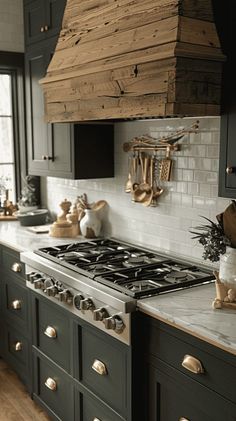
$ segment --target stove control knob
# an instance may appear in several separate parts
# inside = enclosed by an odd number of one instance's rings
[[[93,319],[96,321],[103,321],[104,319],[109,317],[109,314],[105,308],[101,307],[102,308],[99,308],[93,311]]]
[[[27,280],[31,283],[33,284],[35,280],[42,278],[42,275],[40,273],[32,272],[28,274],[27,275]]]
[[[56,297],[54,296],[56,296],[58,292],[58,288],[54,285],[51,286],[46,288],[45,292],[46,292],[48,296]]]
[[[68,304],[72,304],[73,300],[73,296],[71,292],[69,291],[71,290],[65,289],[59,292],[59,301],[64,302]]]
[[[43,289],[44,287],[44,278],[40,277],[42,278],[39,278],[33,281],[34,288],[37,289]]]
[[[80,310],[92,310],[96,307],[95,306],[91,298],[86,298],[82,300],[81,299],[80,306]]]
[[[74,306],[77,307],[75,308],[79,310],[81,309],[80,305],[81,307],[81,301],[84,300],[84,297],[80,294],[76,295],[75,294],[74,301]]]
[[[55,283],[52,278],[51,278],[47,276],[45,279],[44,284],[44,286],[46,289],[53,286]]]
[[[117,315],[113,315],[115,316],[111,316],[104,319],[103,322],[105,326],[106,329],[110,330],[110,329],[115,331],[116,333],[121,334],[125,327],[123,320]]]

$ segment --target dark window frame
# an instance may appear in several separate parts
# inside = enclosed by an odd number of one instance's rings
[[[16,192],[16,202],[20,196],[21,186],[21,179],[25,177],[27,173],[26,144],[25,121],[25,114],[24,109],[25,109],[24,86],[24,53],[6,52],[0,51],[0,74],[8,74],[11,76],[12,84],[12,103],[13,125],[14,156],[15,160],[15,170]]]

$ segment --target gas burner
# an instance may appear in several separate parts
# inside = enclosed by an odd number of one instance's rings
[[[139,280],[126,283],[124,285],[125,288],[133,292],[144,292],[150,291],[159,287],[161,287],[167,283],[163,282],[158,282],[146,279],[147,280]]]
[[[172,283],[179,283],[188,281],[193,280],[196,278],[195,276],[189,273],[182,271],[171,271],[171,272],[164,276],[164,278],[167,282]]]

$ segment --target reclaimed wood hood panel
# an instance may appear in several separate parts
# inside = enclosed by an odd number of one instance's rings
[[[49,65],[46,76],[41,81],[45,96],[46,119],[50,122],[67,122],[92,120],[140,118],[164,116],[183,116],[220,115],[221,82],[222,64],[225,58],[222,52],[214,21],[211,0],[67,0],[62,27],[55,52]]]

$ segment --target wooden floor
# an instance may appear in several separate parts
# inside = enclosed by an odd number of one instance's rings
[[[18,377],[0,357],[0,421],[47,421],[51,420],[40,407],[33,402],[29,395],[26,391],[24,386],[21,382]]]

